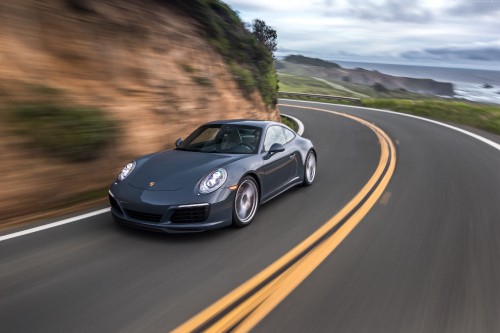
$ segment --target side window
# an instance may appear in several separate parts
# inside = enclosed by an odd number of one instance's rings
[[[281,126],[272,126],[268,128],[264,142],[264,151],[268,151],[272,145],[272,144],[276,143],[285,144],[286,140],[284,132]]]
[[[283,128],[285,134],[286,142],[287,143],[294,139],[295,138],[295,134],[290,130],[286,128]]]

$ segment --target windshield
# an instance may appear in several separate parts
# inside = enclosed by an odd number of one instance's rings
[[[262,131],[261,128],[251,126],[228,124],[214,124],[202,126],[192,133],[177,149],[182,150],[215,153],[246,154],[255,154],[258,150]]]

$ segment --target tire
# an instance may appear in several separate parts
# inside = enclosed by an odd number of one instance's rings
[[[248,226],[252,221],[256,214],[259,203],[259,190],[257,185],[253,177],[247,176],[240,181],[237,189],[233,205],[233,226],[240,228]]]
[[[317,163],[316,156],[314,152],[315,151],[310,150],[307,155],[305,160],[304,167],[304,174],[303,185],[306,186],[310,186],[314,181],[316,175]]]

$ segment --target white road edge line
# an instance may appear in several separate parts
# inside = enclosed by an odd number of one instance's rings
[[[105,213],[110,211],[110,207],[106,208],[95,211],[80,215],[55,222],[40,226],[6,235],[0,236],[0,242],[6,240],[37,232],[43,230],[52,228],[77,221],[91,217]]]
[[[481,136],[460,128],[437,121],[413,115],[387,110],[371,108],[346,105],[329,103],[319,102],[305,101],[290,99],[281,99],[279,100],[288,101],[306,103],[312,103],[326,105],[336,105],[349,108],[356,108],[369,110],[378,112],[387,113],[413,118],[425,121],[446,127],[453,130],[460,132],[471,137],[483,142],[500,151],[500,145],[492,141]]]
[[[304,132],[305,128],[304,125],[299,119],[289,115],[285,114],[281,114],[281,116],[283,116],[293,120],[297,124],[298,128],[297,132],[296,133],[300,136],[302,136]]]

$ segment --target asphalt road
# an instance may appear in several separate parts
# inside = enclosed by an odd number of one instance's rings
[[[312,187],[294,189],[261,207],[253,224],[245,229],[228,229],[200,234],[172,235],[155,234],[120,227],[106,214],[50,229],[0,242],[0,332],[166,332],[176,327],[266,267],[313,232],[344,206],[370,178],[380,158],[380,146],[374,133],[366,127],[350,119],[328,113],[281,106],[281,111],[299,118],[306,124],[304,136],[312,139],[316,146],[319,158],[316,182]],[[383,198],[334,252],[295,290],[253,330],[260,332],[500,332],[500,152],[491,146],[456,131],[415,119],[395,115],[339,106],[312,105],[352,114],[374,123],[385,131],[397,145],[398,156],[396,170]],[[299,102],[281,101],[288,104],[307,105]]]

